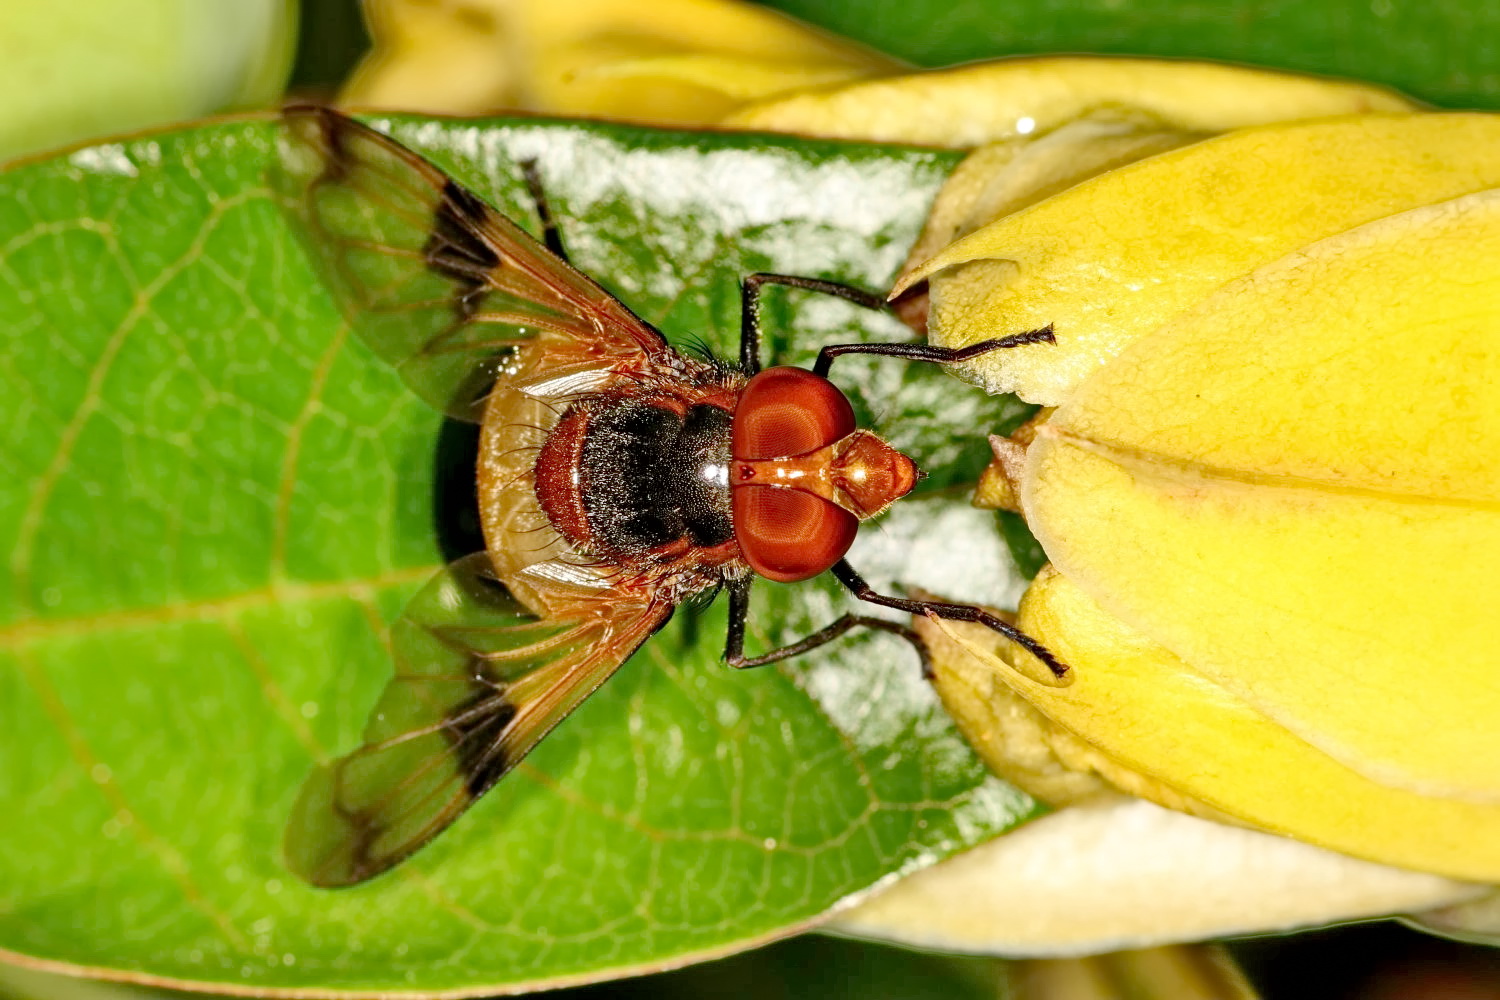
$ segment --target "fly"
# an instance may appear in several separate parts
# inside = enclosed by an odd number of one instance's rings
[[[290,869],[317,886],[359,884],[397,864],[445,829],[620,666],[690,597],[723,588],[730,599],[725,659],[733,667],[753,667],[800,655],[857,628],[883,629],[911,641],[926,667],[928,651],[912,630],[897,622],[849,612],[799,641],[753,656],[743,650],[753,580],[798,581],[829,571],[862,601],[907,612],[984,624],[1033,653],[1061,678],[1066,666],[1016,627],[975,606],[891,597],[875,592],[844,558],[860,523],[880,513],[915,485],[915,464],[875,434],[857,427],[848,398],[825,376],[837,356],[860,353],[944,364],[1015,346],[1054,342],[1049,328],[950,349],[921,344],[842,344],[823,347],[812,369],[760,366],[759,295],[766,284],[783,284],[880,310],[883,299],[854,287],[808,278],[755,273],[743,281],[739,364],[686,356],[568,261],[533,167],[524,170],[543,228],[542,244],[428,161],[381,133],[324,107],[292,107],[284,113],[278,190],[360,339],[437,410],[481,425],[477,483],[485,549],[452,563],[410,601],[390,631],[396,671],[369,718],[360,748],[315,770],[301,789],[286,835]]]

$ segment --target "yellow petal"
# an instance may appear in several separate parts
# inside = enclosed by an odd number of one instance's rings
[[[1234,817],[1372,859],[1469,878],[1500,879],[1500,644],[1492,603],[1492,567],[1500,561],[1500,363],[1500,190],[1406,212],[1307,247],[1236,282],[1108,363],[1038,430],[1024,469],[1023,510],[1054,565],[1023,601],[1022,625],[1074,665],[1074,686],[1055,692],[1015,675],[1015,683],[1042,712],[1112,758]]]
[[[954,242],[908,280],[932,274],[930,332],[934,341],[950,347],[1053,323],[1057,345],[992,353],[966,366],[969,376],[993,391],[1014,391],[1030,401],[1056,405],[1134,339],[1154,329],[1224,283],[1312,241],[1406,209],[1500,184],[1500,115],[1377,116],[1270,126],[1231,133],[1105,173]]]
[[[1262,832],[1190,816],[1117,794],[1115,787],[1221,820],[1225,817],[1154,778],[1129,770],[1044,715],[1014,688],[1015,670],[995,655],[1006,644],[984,626],[917,619],[914,624],[931,651],[935,687],[947,710],[993,772],[1059,809],[1007,835],[903,880],[839,918],[836,925],[842,932],[924,948],[1012,956],[1079,955],[1417,911],[1479,898],[1489,888],[1366,862]]]
[[[964,148],[1018,135],[1046,132],[1075,119],[1114,113],[1130,117],[1149,116],[1168,129],[1215,132],[1261,123],[1364,112],[1411,110],[1414,104],[1399,95],[1371,85],[1211,63],[1104,57],[1070,56],[1002,60],[860,82],[822,92],[799,94],[742,109],[725,120],[732,127]]]
[[[340,102],[352,106],[456,114],[475,114],[501,107],[516,106],[521,92],[520,68],[500,22],[493,17],[463,16],[464,8],[454,4],[425,4],[388,0],[369,0],[364,6],[373,42],[371,51],[346,83]]]
[[[924,225],[923,231],[909,252],[907,266],[892,291],[893,297],[927,274],[919,268],[948,245],[1002,217],[1013,214],[1102,172],[1206,138],[1204,133],[1164,130],[1154,121],[1086,118],[1072,121],[1042,135],[1007,138],[982,146],[967,157],[946,180]],[[1009,267],[1008,262],[995,261],[996,267]]]
[[[1138,799],[1112,796],[1054,812],[938,865],[910,875],[841,916],[832,925],[842,933],[942,951],[1013,956],[1083,955],[1242,934],[1284,931],[1347,920],[1416,912],[1482,897],[1489,887],[1374,864],[1263,832],[1220,824],[1170,811]]]
[[[613,46],[579,47],[571,51],[579,66],[571,72],[609,89],[588,103],[589,107],[608,106],[626,115],[638,109],[631,96],[613,90],[621,85],[645,87],[648,81],[665,81],[713,92],[735,103],[769,94],[840,82],[863,74],[848,64],[801,63],[725,53],[674,53],[655,56],[633,55]]]
[[[413,107],[420,100],[423,110],[464,112],[505,107],[544,113],[617,117],[662,123],[709,124],[748,101],[812,86],[823,86],[901,69],[904,64],[759,6],[727,0],[663,0],[648,4],[609,0],[455,0],[427,5],[408,0],[372,0],[367,5],[376,47],[343,96],[349,104]],[[467,69],[488,62],[473,80],[464,79]]]
[[[1055,566],[1114,615],[1164,645],[1237,697],[1371,780],[1425,794],[1500,803],[1500,619],[1494,617],[1493,567],[1500,564],[1500,304],[1500,190],[1412,211],[1309,247],[1236,283],[1177,322],[1139,341],[1092,378],[1040,429],[1027,457],[1022,510]]]
[[[998,675],[992,660],[971,655],[963,642],[972,640],[972,634],[961,637],[960,625],[918,617],[914,627],[928,649],[934,671],[932,683],[950,717],[991,771],[1040,801],[1058,808],[1114,794],[1117,787],[1101,774],[1100,764],[1114,777],[1112,762],[1102,762],[1096,750],[1049,720]],[[1039,683],[1049,683],[1049,673],[1043,667],[1027,676]],[[994,635],[980,626],[980,636],[988,641]],[[1013,617],[1006,612],[997,612],[1003,618]]]
[[[1166,650],[1105,613],[1065,577],[1047,569],[1023,600],[1021,626],[1049,643],[1079,671],[1075,684],[1064,690],[1037,685],[1011,673],[1019,689],[1047,715],[1094,744],[1123,765],[1156,777],[1232,816],[1269,830],[1382,863],[1476,881],[1500,881],[1500,806],[1427,796],[1379,784],[1338,762],[1196,672]]]

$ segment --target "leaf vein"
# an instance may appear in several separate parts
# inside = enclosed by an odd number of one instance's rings
[[[126,821],[121,825],[129,829],[147,853],[153,855],[193,908],[208,918],[231,945],[241,951],[249,951],[249,942],[226,913],[213,905],[192,877],[190,865],[174,845],[156,832],[143,821],[119,788],[109,768],[100,759],[73,720],[59,694],[40,667],[23,653],[16,657],[20,671],[69,747],[70,753],[106,799]]]
[[[33,553],[44,515],[54,488],[71,461],[72,452],[87,422],[101,404],[103,384],[130,333],[148,315],[155,295],[199,258],[210,236],[229,211],[263,194],[258,191],[248,191],[216,202],[199,232],[187,249],[177,260],[168,265],[138,293],[132,306],[109,336],[90,372],[81,402],[63,429],[52,459],[35,482],[20,521],[20,528],[11,559],[14,600],[23,613],[36,614],[36,607],[31,595],[30,577]]]

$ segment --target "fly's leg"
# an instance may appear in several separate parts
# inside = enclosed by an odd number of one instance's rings
[[[981,624],[999,633],[1041,660],[1059,681],[1067,681],[1071,669],[1042,644],[1012,624],[979,607],[961,604],[900,598],[877,593],[859,575],[846,560],[841,559],[830,569],[836,578],[861,600],[881,606],[897,609],[913,614],[925,614],[948,620]]]
[[[740,355],[741,369],[750,375],[761,370],[760,351],[761,328],[760,309],[760,293],[764,285],[777,284],[833,296],[872,310],[886,309],[886,301],[880,296],[863,289],[835,282],[796,276],[770,273],[755,273],[745,277],[741,283],[742,306]]]
[[[761,666],[798,656],[823,645],[858,627],[872,628],[898,635],[912,644],[920,659],[924,678],[933,677],[930,654],[926,643],[910,628],[895,622],[868,616],[845,614],[821,629],[797,641],[756,656],[744,656],[743,647],[752,576],[729,584],[730,603],[725,658],[730,666],[741,669]]]
[[[542,229],[543,243],[551,253],[565,262],[570,262],[561,238],[560,233],[545,194],[536,160],[528,159],[520,162],[519,166],[526,186]]]
[[[760,315],[760,293],[765,284],[776,284],[833,296],[871,310],[886,310],[889,303],[880,295],[846,284],[803,277],[770,273],[753,273],[741,281],[742,306],[740,355],[741,369],[750,375],[761,369],[760,346],[762,327]],[[959,348],[946,348],[920,343],[865,343],[830,345],[822,348],[812,369],[815,374],[826,376],[834,358],[846,354],[867,354],[936,363],[952,363],[971,359],[992,351],[1041,343],[1056,343],[1051,325],[1040,329],[988,340]]]
[[[964,361],[993,351],[1041,343],[1056,343],[1052,325],[1044,328],[987,340],[958,348],[947,348],[921,343],[864,343],[829,345],[822,348],[813,367],[814,374],[826,376],[835,357],[847,354],[865,354],[944,364]]]

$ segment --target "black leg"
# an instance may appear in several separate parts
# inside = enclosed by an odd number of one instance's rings
[[[846,354],[866,354],[939,363],[959,362],[997,350],[1039,343],[1056,343],[1053,329],[1050,325],[1041,329],[987,340],[959,348],[946,348],[920,343],[866,343],[831,345],[821,348],[813,370],[816,374],[826,376],[835,357]]]
[[[535,160],[522,160],[519,165],[529,194],[533,201],[535,210],[542,228],[543,241],[548,250],[567,263],[569,259],[561,239],[560,233],[549,207]]]
[[[943,619],[982,624],[1001,634],[1040,659],[1059,680],[1067,678],[1070,669],[1044,646],[1013,625],[978,607],[967,605],[905,599],[878,594],[862,579],[846,560],[841,560],[832,567],[833,574],[861,600],[915,614],[930,614]]]
[[[923,676],[929,679],[933,676],[929,651],[924,641],[911,629],[898,623],[872,617],[845,614],[820,630],[792,643],[753,657],[745,656],[743,652],[744,636],[748,611],[750,587],[754,578],[747,577],[729,584],[730,602],[725,658],[730,666],[741,669],[756,667],[798,656],[833,640],[856,627],[874,628],[900,636],[914,646],[920,659]]]
[[[760,297],[762,287],[767,284],[776,284],[834,296],[872,310],[888,309],[887,301],[877,294],[846,284],[803,277],[762,272],[748,275],[741,283],[742,301],[740,360],[742,371],[753,375],[761,369],[760,340],[761,336]],[[826,376],[835,357],[845,354],[866,354],[939,363],[951,363],[967,360],[997,350],[1040,343],[1056,343],[1053,329],[1050,325],[1045,328],[988,340],[960,348],[945,348],[919,343],[866,343],[831,345],[822,348],[812,370],[816,374]],[[539,187],[532,195],[539,198]],[[561,255],[559,246],[553,250]]]
[[[742,304],[742,316],[740,361],[742,370],[748,375],[760,371],[760,328],[759,299],[762,285],[777,284],[834,296],[868,309],[879,310],[886,308],[887,303],[881,296],[859,288],[835,282],[796,276],[767,273],[755,273],[745,277],[741,282]]]

